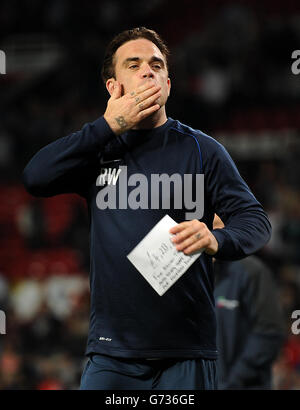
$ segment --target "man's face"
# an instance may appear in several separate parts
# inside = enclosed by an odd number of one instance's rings
[[[161,106],[164,106],[168,98],[170,91],[170,80],[168,77],[168,72],[165,58],[157,46],[147,39],[138,39],[136,40],[132,40],[125,43],[117,49],[114,59],[115,65],[115,80],[119,81],[123,87],[123,94],[128,93],[134,90],[138,87],[146,82],[150,82],[161,86],[161,95],[156,102]]]

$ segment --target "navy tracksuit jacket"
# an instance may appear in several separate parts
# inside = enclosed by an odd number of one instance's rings
[[[91,299],[90,326],[86,354],[94,352],[120,357],[137,358],[167,357],[216,359],[217,355],[216,340],[216,324],[213,289],[214,281],[211,257],[204,253],[161,298],[129,261],[126,256],[164,215],[168,214],[178,223],[186,220],[187,208],[177,209],[173,201],[177,193],[172,185],[169,193],[170,205],[167,210],[161,201],[156,209],[151,209],[151,188],[149,183],[149,209],[133,208],[115,203],[104,209],[105,196],[100,193],[108,187],[100,179],[103,174],[115,178],[115,189],[119,192],[126,187],[128,197],[136,191],[136,186],[124,186],[124,182],[118,173],[121,166],[126,166],[127,178],[143,174],[149,182],[153,174],[179,175],[184,183],[184,174],[194,175],[189,187],[194,195],[197,190],[195,174],[204,174],[204,213],[201,219],[211,230],[214,214],[218,213],[226,225],[226,229],[213,231],[219,243],[218,259],[239,259],[255,252],[269,240],[271,229],[267,216],[239,174],[231,158],[222,145],[203,133],[170,118],[162,126],[149,130],[132,130],[118,137],[114,135],[104,118],[85,125],[80,131],[58,139],[40,150],[26,166],[23,175],[24,185],[33,196],[50,196],[62,193],[75,192],[86,198],[90,217],[90,277]]]

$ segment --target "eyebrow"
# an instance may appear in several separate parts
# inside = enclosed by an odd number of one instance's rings
[[[126,66],[131,62],[137,62],[141,61],[141,58],[137,57],[129,57],[124,60],[122,65],[125,66]],[[163,60],[163,59],[160,58],[155,56],[152,56],[149,62],[151,63],[156,62],[157,62],[161,63],[164,68],[165,64]]]

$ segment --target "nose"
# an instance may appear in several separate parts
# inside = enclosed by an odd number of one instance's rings
[[[149,78],[154,78],[154,73],[150,66],[148,65],[150,64],[145,64],[142,70],[141,69],[141,74],[142,78],[146,79]]]

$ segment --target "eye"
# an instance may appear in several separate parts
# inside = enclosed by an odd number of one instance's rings
[[[129,69],[134,69],[138,67],[138,65],[137,64],[133,64],[129,66]]]
[[[161,65],[160,64],[156,64],[152,66],[154,67],[153,68],[158,70],[161,69]]]

